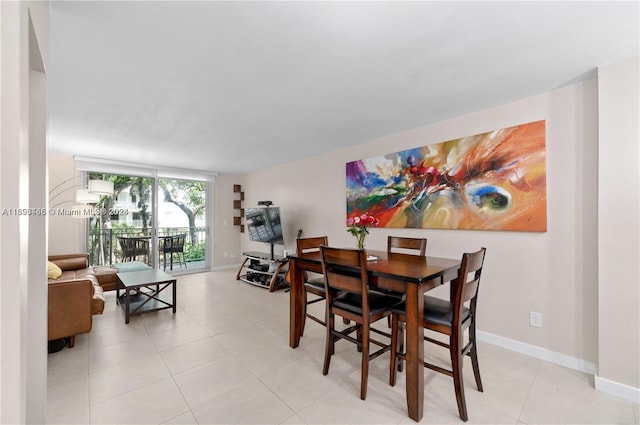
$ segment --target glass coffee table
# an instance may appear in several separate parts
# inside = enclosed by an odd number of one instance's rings
[[[146,312],[172,308],[175,315],[176,311],[176,279],[172,276],[162,271],[153,269],[127,272],[125,273],[117,273],[116,292],[116,300],[125,313],[125,323],[128,324],[131,316],[141,314]]]

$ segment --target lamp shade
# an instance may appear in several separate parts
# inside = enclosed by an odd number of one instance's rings
[[[88,192],[92,194],[102,195],[109,196],[113,194],[114,187],[113,182],[102,180],[90,180],[88,187]]]
[[[95,193],[91,193],[88,189],[78,189],[76,192],[76,201],[81,203],[88,204],[96,203],[100,201],[100,195]]]

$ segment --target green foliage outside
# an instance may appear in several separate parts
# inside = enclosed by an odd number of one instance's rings
[[[185,257],[186,261],[199,261],[204,260],[205,256],[205,243],[204,241],[194,246],[189,244],[185,246]]]

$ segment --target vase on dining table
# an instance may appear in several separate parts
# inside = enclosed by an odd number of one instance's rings
[[[371,215],[366,213],[362,213],[362,214],[351,217],[347,220],[347,231],[356,237],[357,243],[356,242],[357,249],[364,250],[365,248],[365,238],[369,233],[368,227],[373,226],[377,226],[380,222],[380,220]]]

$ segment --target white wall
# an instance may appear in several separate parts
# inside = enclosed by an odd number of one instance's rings
[[[480,296],[478,326],[482,331],[529,344],[593,364],[597,362],[598,350],[597,331],[597,195],[594,189],[597,185],[597,85],[595,79],[509,104],[385,137],[354,147],[248,175],[245,180],[246,206],[255,205],[258,200],[269,199],[282,208],[288,249],[294,249],[295,229],[302,228],[306,237],[328,234],[331,245],[355,247],[355,240],[345,229],[345,162],[430,144],[542,119],[546,119],[548,220],[548,231],[544,233],[396,229],[373,229],[367,240],[367,248],[385,250],[387,234],[427,236],[429,255],[458,258],[464,252],[486,246],[487,254]],[[543,328],[529,327],[529,311],[543,313]],[[265,249],[248,241],[245,234],[242,249]]]
[[[239,210],[233,210],[233,200],[239,199],[239,194],[233,192],[233,185],[238,184],[243,185],[244,179],[243,175],[221,174],[216,177],[214,200],[214,208],[212,212],[212,220],[213,250],[212,265],[214,269],[219,269],[239,267],[240,261],[240,228],[233,225],[233,217],[239,215]]]
[[[75,202],[75,186],[83,180],[76,178],[82,174],[75,171],[75,161],[73,156],[50,152],[48,156],[49,180],[49,187],[52,193],[49,197],[51,211],[63,208],[70,208]],[[84,237],[86,233],[86,220],[60,215],[48,214],[48,254],[53,255],[86,252]]]
[[[597,386],[606,385],[610,380],[638,389],[640,385],[640,187],[639,157],[640,131],[639,125],[640,109],[640,72],[639,59],[634,59],[601,67],[599,71],[599,183],[598,187],[599,271],[598,315],[599,319],[599,366]],[[636,391],[636,401],[640,402],[640,393]]]
[[[40,211],[46,207],[46,154],[47,150],[46,127],[46,71],[48,43],[48,2],[0,2],[0,77],[0,208]],[[46,220],[44,215],[13,215],[9,213],[0,218],[0,423],[44,423],[46,411],[47,310],[46,263]]]

